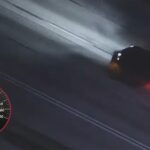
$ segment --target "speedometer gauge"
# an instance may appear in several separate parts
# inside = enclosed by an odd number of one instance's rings
[[[0,89],[0,132],[2,132],[7,126],[10,120],[11,116],[12,109],[9,97],[8,96],[4,90]]]

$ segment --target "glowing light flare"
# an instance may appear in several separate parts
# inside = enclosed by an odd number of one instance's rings
[[[122,56],[122,53],[118,53],[118,57]]]
[[[111,76],[115,77],[119,77],[121,74],[121,70],[120,66],[116,63],[115,62],[111,62],[108,67],[109,71],[111,75]]]
[[[147,89],[145,90],[150,91],[150,81],[144,84],[144,89]]]
[[[132,48],[135,46],[132,44],[129,46]]]
[[[118,62],[120,59],[118,56],[117,58]]]

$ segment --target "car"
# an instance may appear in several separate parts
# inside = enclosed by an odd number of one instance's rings
[[[119,51],[115,51],[113,54],[112,59],[110,63],[108,68],[110,76],[114,79],[116,79],[121,80],[133,85],[139,85],[144,84],[149,81],[150,81],[150,51],[149,51],[138,46],[135,46],[131,45],[131,46]]]

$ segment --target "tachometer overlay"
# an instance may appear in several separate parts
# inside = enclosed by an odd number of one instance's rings
[[[7,126],[9,122],[11,117],[12,109],[9,97],[8,96],[4,90],[2,89],[0,89],[0,132],[2,132]]]

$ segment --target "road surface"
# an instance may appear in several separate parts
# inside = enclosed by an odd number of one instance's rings
[[[4,150],[11,149],[15,150],[26,149],[31,150],[35,149],[44,150],[52,149],[100,150],[121,150],[149,150],[150,148],[150,124],[149,115],[150,103],[149,101],[150,97],[149,92],[142,87],[134,88],[120,82],[110,79],[106,71],[101,62],[103,56],[99,56],[100,61],[98,61],[97,53],[93,53],[87,49],[84,45],[78,44],[72,40],[64,39],[50,30],[48,36],[43,28],[34,29],[32,23],[30,28],[12,20],[7,16],[1,15],[0,50],[0,84],[10,97],[13,108],[13,113],[11,121],[7,129],[0,137],[0,142]],[[123,27],[118,23],[123,32],[127,32],[127,29]],[[107,52],[111,55],[112,50],[106,47]],[[109,62],[108,57],[104,57],[103,62]],[[107,42],[101,45],[103,50]],[[138,41],[139,36],[136,36],[135,42]],[[43,29],[43,34],[41,34],[41,29]],[[119,41],[113,39],[116,43]],[[96,46],[100,48],[101,44]],[[148,43],[144,46],[148,47]],[[8,34],[10,31],[11,35]],[[128,38],[125,43],[127,43]]]

